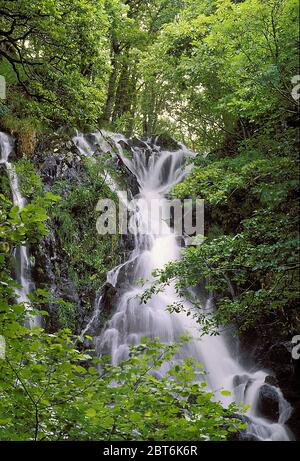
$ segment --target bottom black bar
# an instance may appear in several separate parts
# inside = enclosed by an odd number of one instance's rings
[[[93,460],[111,458],[121,458],[128,460],[134,460],[167,457],[184,459],[189,458],[197,459],[206,455],[210,457],[218,456],[223,460],[225,455],[243,456],[246,454],[249,456],[258,454],[261,455],[267,454],[269,458],[271,450],[276,450],[276,455],[280,456],[281,450],[284,457],[288,456],[289,449],[294,451],[296,442],[208,442],[0,442],[0,450],[8,450],[10,456],[19,454],[23,455],[27,452],[40,456],[44,454],[49,455],[64,455],[64,452],[68,456],[74,452],[75,458],[82,457],[93,456]]]

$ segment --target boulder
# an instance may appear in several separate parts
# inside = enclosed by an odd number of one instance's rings
[[[163,150],[173,152],[177,151],[181,149],[181,145],[170,136],[167,134],[159,134],[161,135],[151,137],[150,139],[158,146]]]
[[[40,165],[40,173],[44,181],[47,185],[52,186],[57,179],[65,179],[74,180],[80,184],[83,182],[85,174],[85,168],[84,164],[79,156],[69,151],[62,154],[52,154],[45,157]]]
[[[140,139],[136,137],[132,137],[134,138],[129,139],[127,143],[127,145],[131,148],[148,149],[148,147],[146,141],[147,140]]]
[[[239,429],[235,432],[229,433],[227,441],[258,441],[258,438],[254,435],[249,433],[247,429]],[[243,415],[235,414],[234,417],[239,420],[243,423],[250,425],[251,421],[247,416]]]
[[[125,177],[127,187],[127,191],[130,191],[133,197],[139,194],[140,187],[136,177],[125,164],[122,158],[118,153],[117,156],[117,169],[121,169],[123,174]]]
[[[269,349],[268,356],[269,360],[276,363],[284,363],[288,364],[292,362],[292,346],[291,342],[278,342],[280,343],[276,343]]]
[[[242,432],[243,431],[238,431],[238,432],[230,434],[228,440],[228,441],[247,442],[259,441],[259,440],[255,435],[247,433],[246,431]]]
[[[265,379],[265,383],[271,385],[269,386],[279,387],[279,384],[277,378],[274,376],[268,375]]]
[[[114,307],[114,299],[117,293],[117,291],[115,287],[109,283],[107,282],[103,287],[101,291],[101,308],[107,312],[111,312]]]
[[[272,386],[268,384],[264,384],[259,390],[258,405],[258,410],[261,415],[266,418],[277,423],[279,418],[280,413],[279,406],[279,396],[277,390]]]

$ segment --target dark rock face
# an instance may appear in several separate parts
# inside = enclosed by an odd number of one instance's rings
[[[50,139],[44,138],[39,141],[33,159],[35,164],[39,165],[40,174],[44,182],[47,186],[52,186],[55,181],[59,179],[73,179],[80,183],[83,181],[85,172],[85,166],[74,143],[70,140],[61,140],[60,136],[57,134]]]
[[[237,386],[244,385],[245,387],[245,392],[246,392],[248,387],[250,386],[253,381],[250,379],[248,375],[236,375],[233,379],[233,383],[234,387],[239,387]]]
[[[106,283],[102,289],[101,292],[101,308],[110,314],[114,307],[114,302],[117,292],[116,288],[111,285],[110,283]]]
[[[268,359],[272,362],[276,362],[290,364],[292,363],[292,346],[291,342],[279,342],[270,347],[268,354]]]
[[[68,273],[68,265],[60,253],[60,248],[59,244],[56,240],[55,229],[50,227],[49,233],[39,245],[32,247],[30,251],[35,260],[35,264],[32,270],[32,275],[37,287],[42,287],[47,286],[51,294],[53,301],[48,304],[49,316],[45,318],[45,327],[47,332],[55,332],[59,327],[58,313],[56,300],[60,298],[75,305],[79,313],[82,308],[82,301],[78,293],[74,284],[70,279]]]
[[[60,242],[57,237],[56,226],[56,222],[48,223],[49,233],[39,245],[31,248],[31,253],[34,257],[35,261],[35,265],[32,272],[33,278],[38,288],[44,288],[45,286],[49,289],[53,301],[48,304],[49,317],[45,317],[45,327],[47,332],[53,332],[57,330],[59,326],[58,307],[57,300],[61,298],[65,301],[73,304],[79,314],[82,310],[82,298],[69,276],[69,266],[68,261],[62,251]],[[35,163],[39,166],[39,173],[45,185],[45,189],[50,190],[54,183],[58,180],[72,180],[80,186],[85,181],[86,175],[86,168],[82,159],[72,141],[68,140],[61,140],[59,134],[50,139],[44,139],[40,140],[33,159]],[[68,194],[68,185],[66,184],[64,194]]]
[[[3,177],[6,173],[6,168],[4,164],[0,164],[0,173],[2,177],[3,174]]]
[[[131,150],[131,148],[137,148],[142,149],[149,150],[149,148],[147,142],[146,142],[147,140],[140,139],[136,137],[132,137],[134,138],[128,139],[127,144]]]
[[[229,433],[228,440],[229,441],[239,441],[237,442],[246,441],[258,441],[258,439],[255,435],[247,433],[247,429],[238,429],[237,432],[233,433]],[[239,420],[243,423],[248,425],[250,424],[250,420],[247,416],[243,415],[235,414],[234,417]]]
[[[241,349],[242,354],[247,352],[248,357],[252,356],[254,362],[263,368],[272,372],[272,376],[267,376],[265,381],[267,386],[268,385],[280,388],[284,397],[291,405],[293,409],[291,416],[286,424],[292,432],[296,440],[300,440],[300,360],[293,360],[292,355],[292,341],[274,340],[274,336],[270,330],[262,325],[259,333],[255,331],[250,331],[247,335],[243,335],[240,339]],[[274,401],[271,405],[271,409],[273,409],[273,415],[278,413]]]
[[[119,154],[115,154],[117,155],[117,161],[115,166],[125,179],[127,187],[127,191],[130,192],[133,197],[137,195],[138,195],[140,187],[136,177],[125,164],[123,160]]]
[[[277,378],[273,376],[270,375],[265,378],[265,383],[271,385],[269,386],[279,387],[279,384]]]
[[[52,186],[54,182],[58,179],[63,179],[74,180],[78,182],[78,183],[82,183],[85,169],[80,156],[73,153],[70,151],[65,154],[58,154],[60,155],[52,154],[45,157],[40,165],[40,170],[41,176],[47,185]]]
[[[258,410],[261,415],[272,421],[277,422],[279,418],[280,411],[279,410],[279,397],[276,389],[268,384],[266,384],[261,387],[259,393]]]
[[[293,360],[292,355],[292,343],[288,341],[278,341],[270,347],[265,355],[264,359],[268,368],[275,372],[275,375],[279,386],[283,393],[285,398],[289,401],[293,409],[293,413],[287,423],[297,440],[300,440],[300,423],[299,425],[300,417],[300,360]]]
[[[116,288],[112,285],[110,283],[106,282],[96,296],[94,311],[91,315],[89,319],[83,317],[83,326],[88,327],[87,334],[94,336],[98,336],[100,333],[106,320],[110,317],[116,305],[117,298],[118,292]],[[90,344],[88,340],[86,340],[86,347],[90,347],[93,348],[93,344]]]
[[[129,253],[134,250],[134,244],[135,246],[134,237],[132,234],[128,233],[128,234],[122,236],[120,243],[120,248],[123,253],[123,258],[122,258],[124,262],[128,260]]]
[[[150,139],[154,141],[155,144],[159,146],[162,150],[173,152],[177,151],[181,149],[181,145],[170,136],[167,134],[159,134],[161,135],[151,137]]]
[[[293,411],[290,418],[288,422],[288,425],[297,441],[299,441],[300,439],[300,402],[298,401],[294,403],[293,404]]]
[[[96,146],[98,145],[98,141],[96,136],[94,135],[96,134],[90,133],[86,135],[86,139],[91,146]]]
[[[237,441],[252,442],[256,442],[260,440],[252,434],[243,433],[239,433],[239,435],[237,439]]]
[[[243,431],[239,430],[238,432],[230,434],[228,441],[239,442],[252,442],[259,441],[259,439],[252,434],[250,434],[245,431]]]

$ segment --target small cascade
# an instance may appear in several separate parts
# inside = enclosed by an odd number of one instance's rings
[[[34,286],[33,282],[31,278],[30,261],[28,247],[25,245],[15,248],[13,255],[14,256],[17,282],[19,283],[20,287],[15,290],[18,303],[23,303],[30,307],[29,293],[33,290]],[[14,165],[9,161],[9,157],[12,153],[14,148],[14,139],[10,136],[4,133],[0,132],[0,146],[1,158],[0,163],[5,165],[10,183],[11,193],[12,191],[13,204],[21,209],[26,205],[26,202],[20,191],[18,177]],[[27,315],[26,325],[30,328],[41,325],[41,320],[40,316],[35,316]]]
[[[181,335],[188,332],[192,339],[183,349],[180,358],[191,357],[204,365],[207,374],[206,379],[208,387],[216,393],[216,397],[225,406],[234,401],[240,404],[251,406],[247,416],[248,426],[246,440],[283,441],[292,440],[293,436],[285,425],[291,414],[291,406],[284,398],[280,389],[266,383],[267,372],[244,367],[234,355],[224,334],[200,337],[199,326],[195,320],[184,313],[169,313],[166,309],[169,304],[179,302],[174,285],[170,285],[162,292],[153,296],[145,305],[141,303],[140,297],[146,288],[151,286],[153,270],[164,267],[166,263],[180,258],[180,249],[177,238],[167,222],[160,217],[154,216],[149,218],[160,222],[152,222],[151,229],[160,228],[160,233],[150,232],[146,234],[138,231],[148,224],[149,217],[146,206],[139,206],[139,200],[148,206],[153,198],[159,199],[159,204],[163,207],[172,186],[182,181],[189,171],[185,164],[185,159],[193,154],[183,146],[178,146],[177,150],[168,151],[160,148],[155,139],[143,140],[139,141],[138,146],[131,146],[131,159],[123,151],[124,142],[128,146],[130,142],[121,136],[101,132],[88,136],[78,135],[74,141],[81,153],[91,156],[96,152],[95,143],[105,151],[118,152],[126,166],[137,179],[139,186],[139,192],[132,213],[134,222],[138,223],[137,231],[134,235],[134,248],[128,261],[119,266],[108,274],[108,283],[117,289],[118,293],[113,314],[105,327],[99,330],[94,339],[98,354],[110,354],[115,365],[128,357],[130,346],[138,344],[142,337],[159,337],[162,342],[169,343],[176,342]],[[278,414],[277,421],[266,418],[261,410],[262,391],[267,387],[267,392],[271,392],[278,404]],[[93,317],[83,333],[93,330],[101,310],[101,296],[97,302]],[[224,396],[218,392],[224,389],[229,390],[232,396]],[[211,308],[212,301],[209,297],[204,308]],[[139,283],[141,279],[146,280],[146,286]],[[167,370],[161,369],[162,374]],[[190,307],[186,301],[186,308]]]

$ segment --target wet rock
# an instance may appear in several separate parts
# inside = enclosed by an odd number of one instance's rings
[[[293,410],[291,416],[287,422],[288,427],[289,427],[293,434],[296,440],[300,441],[300,423],[299,425],[300,417],[300,402],[296,402],[293,407]]]
[[[74,284],[70,279],[66,278],[65,278],[60,285],[60,293],[62,298],[71,302],[78,305],[80,301],[76,288]]]
[[[233,383],[234,387],[237,387],[241,385],[245,385],[245,390],[247,389],[249,385],[254,381],[250,379],[249,375],[235,375],[233,379]]]
[[[133,148],[146,149],[147,151],[148,147],[146,143],[145,140],[137,138],[138,137],[134,137],[130,139],[129,139],[127,143],[130,148]]]
[[[249,433],[247,428],[245,429],[238,429],[237,432],[230,433],[227,440],[230,441],[258,441],[258,438],[254,435]],[[247,416],[243,415],[236,414],[232,415],[238,420],[247,425],[250,425],[251,423],[250,419]]]
[[[292,345],[289,341],[285,342],[281,341],[272,345],[267,351],[263,357],[264,359],[263,363],[265,367],[273,371],[277,379],[279,386],[283,391],[289,401],[290,397],[289,394],[294,394],[297,387],[296,365],[292,359]],[[299,400],[299,390],[297,393]],[[293,395],[291,399],[294,399]]]
[[[122,236],[120,244],[120,248],[124,253],[124,259],[123,257],[124,262],[128,260],[128,254],[134,250],[135,242],[134,235],[130,233],[129,233]]]
[[[111,315],[113,310],[116,305],[117,298],[118,292],[114,286],[107,282],[103,286],[98,292],[96,296],[93,313],[91,311],[89,316],[85,315],[82,315],[81,322],[81,331],[86,329],[86,334],[90,335],[93,337],[99,336],[105,322]],[[93,342],[90,343],[88,339],[85,339],[84,346],[93,348],[94,346]]]
[[[159,146],[162,150],[173,152],[177,151],[181,149],[181,145],[170,136],[167,134],[160,134],[160,135],[150,138],[154,140],[155,144]]]
[[[122,148],[124,150],[130,151],[130,147],[129,143],[124,140],[120,140],[119,143],[119,144]]]
[[[48,157],[46,159],[42,165],[41,170],[41,175],[42,175],[44,179],[46,179],[48,183],[52,183],[55,179],[57,175],[58,169],[58,163],[56,158],[54,157]]]
[[[275,362],[282,364],[287,364],[292,362],[292,344],[289,342],[282,342],[274,344],[271,348],[270,348],[268,353],[268,357],[267,357],[270,361]]]
[[[277,422],[279,418],[280,411],[279,410],[279,397],[276,389],[268,384],[265,384],[260,388],[258,400],[258,410],[261,415],[275,422]]]
[[[66,147],[69,149],[73,149],[73,147],[74,145],[72,141],[71,140],[66,142]]]
[[[279,384],[277,378],[273,376],[269,375],[265,378],[265,383],[275,387],[279,387]]]
[[[40,174],[45,184],[50,187],[53,185],[56,180],[67,179],[76,180],[80,185],[84,180],[86,170],[85,165],[74,143],[69,139],[63,141],[53,135],[52,139],[44,139],[40,141],[35,153],[33,160],[39,167]]]
[[[255,435],[247,433],[248,432],[243,433],[240,431],[241,432],[233,433],[233,434],[229,436],[229,441],[233,441],[252,442],[259,441],[259,440]]]
[[[295,436],[296,440],[300,440],[300,395],[299,391],[300,387],[300,360],[292,360],[292,345],[290,340],[285,341],[281,340],[274,341],[275,334],[269,326],[266,326],[262,323],[259,330],[250,330],[247,334],[243,334],[240,338],[240,346],[242,353],[248,357],[251,355],[254,363],[258,364],[261,368],[270,370],[278,383],[275,387],[279,387],[281,390],[285,399],[290,403],[293,409],[292,415],[287,424]],[[272,383],[267,380],[267,384],[273,385],[273,380]]]
[[[144,139],[133,138],[129,140],[128,139],[128,144],[131,150],[133,151],[137,149],[138,149],[142,152],[144,156],[146,161],[146,165],[148,165],[150,157],[151,157],[156,154],[159,155],[159,152],[162,150],[160,146],[155,144],[156,137],[150,137],[152,138]]]
[[[184,237],[182,236],[176,236],[176,240],[177,244],[182,248],[185,248],[186,246],[186,242]]]
[[[114,299],[117,293],[117,292],[116,288],[109,283],[106,283],[102,289],[101,292],[101,303],[102,309],[108,312],[111,312],[114,306]]]
[[[121,173],[124,178],[124,181],[126,185],[127,189],[127,191],[131,193],[133,197],[139,194],[140,187],[138,181],[136,177],[130,170],[122,158],[119,154],[116,154],[116,162],[115,160],[117,170]]]
[[[187,402],[190,404],[197,404],[197,397],[199,397],[195,394],[190,394],[187,399]]]
[[[92,146],[96,145],[97,143],[98,145],[98,140],[96,135],[92,133],[88,133],[90,134],[85,135],[86,141]]]
[[[52,186],[56,180],[61,179],[65,179],[74,180],[81,184],[84,180],[85,172],[85,168],[84,164],[79,156],[74,154],[70,151],[64,154],[52,155],[46,157],[40,165],[40,173],[44,181],[47,185]]]
[[[29,252],[34,256],[35,264],[32,270],[32,274],[37,288],[45,288],[51,293],[51,299],[46,307],[49,313],[45,320],[45,330],[50,333],[57,331],[61,326],[59,316],[59,304],[58,300],[62,299],[73,304],[77,312],[80,313],[82,309],[82,294],[79,295],[73,282],[69,279],[68,264],[65,260],[65,258],[55,231],[55,223],[52,223],[52,227],[50,227],[48,235],[37,245],[32,246]]]
[[[122,286],[123,290],[125,290],[129,288],[130,284],[135,282],[136,281],[134,273],[135,263],[134,261],[128,261],[127,263],[123,265],[119,272],[116,285],[117,289]]]

